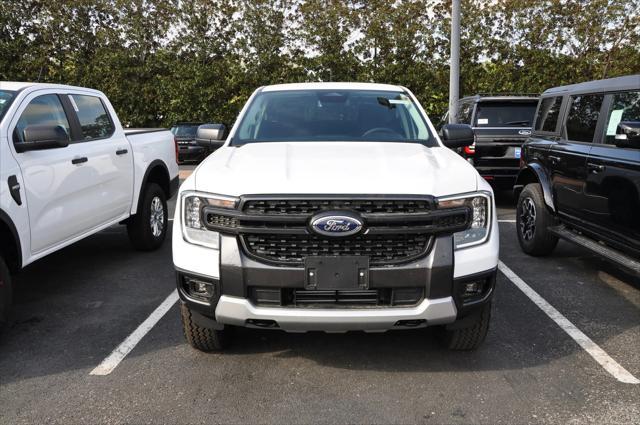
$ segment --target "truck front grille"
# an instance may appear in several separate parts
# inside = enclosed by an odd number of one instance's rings
[[[370,265],[381,265],[409,261],[427,253],[431,239],[429,235],[419,234],[401,234],[362,235],[351,238],[340,239],[309,235],[296,235],[292,234],[272,235],[257,234],[243,235],[243,244],[248,253],[255,257],[272,262],[291,264],[303,264],[305,257],[316,256],[338,256],[345,255],[370,257]]]
[[[255,215],[297,215],[314,214],[323,210],[351,210],[359,213],[374,214],[380,213],[399,214],[424,213],[432,210],[432,203],[428,200],[406,200],[386,199],[382,198],[380,199],[274,199],[248,200],[244,203],[243,209],[245,213]]]
[[[417,305],[424,297],[424,288],[420,287],[410,288],[382,288],[362,290],[309,290],[298,288],[274,288],[252,287],[249,292],[251,301],[257,306],[272,307],[327,308],[336,307],[341,308],[350,307],[354,308],[379,307],[400,307]]]
[[[282,196],[257,195],[241,197],[239,209],[225,209],[207,206],[202,211],[201,220],[207,229],[237,236],[245,253],[258,261],[302,268],[306,257],[327,256],[369,256],[369,264],[373,266],[391,265],[411,261],[428,254],[432,239],[438,235],[455,233],[467,228],[471,218],[471,210],[466,206],[438,210],[436,198],[429,196],[409,196],[405,197],[365,195],[307,196],[300,195]],[[325,211],[339,212],[346,211],[357,214],[362,220],[363,228],[361,233],[345,237],[334,237],[314,231],[310,224],[315,215]]]

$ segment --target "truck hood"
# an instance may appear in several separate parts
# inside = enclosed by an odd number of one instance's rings
[[[207,158],[195,171],[195,188],[200,191],[235,196],[254,194],[407,194],[440,196],[475,191],[477,187],[477,173],[473,167],[453,151],[443,147],[428,147],[415,143],[348,142],[262,142],[235,147],[223,147]]]

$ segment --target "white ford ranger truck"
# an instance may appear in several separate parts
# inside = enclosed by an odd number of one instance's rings
[[[499,250],[498,229],[492,190],[471,165],[449,148],[473,144],[473,133],[469,125],[445,125],[441,141],[421,106],[408,89],[389,85],[350,83],[308,83],[270,86],[257,89],[242,110],[223,147],[207,158],[181,186],[174,220],[172,244],[185,336],[191,345],[206,352],[225,349],[235,326],[267,328],[295,332],[315,331],[338,332],[361,330],[370,332],[438,326],[444,342],[451,349],[474,349],[482,343],[488,330]],[[213,140],[222,135],[201,126],[198,139]]]
[[[168,221],[166,200],[178,189],[178,169],[173,135],[167,130],[155,129],[123,130],[115,111],[104,94],[92,89],[59,85],[28,83],[0,82],[0,323],[6,320],[11,298],[12,286],[10,272],[16,271],[34,261],[114,224],[123,222],[127,226],[130,239],[135,248],[148,251],[159,247],[165,239]]]

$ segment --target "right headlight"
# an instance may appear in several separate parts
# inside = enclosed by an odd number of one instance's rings
[[[218,208],[228,208],[232,209],[236,207],[238,203],[237,198],[218,195],[214,195],[196,192],[183,192],[181,200],[182,226],[183,238],[190,243],[203,246],[214,249],[219,249],[220,236],[218,232],[208,230],[202,223],[202,211],[207,206],[212,206]]]
[[[440,198],[438,200],[438,208],[443,209],[467,206],[472,210],[471,224],[469,228],[463,231],[454,234],[454,245],[455,249],[460,249],[469,247],[479,245],[487,241],[490,235],[492,199],[490,192],[478,192],[469,194]]]

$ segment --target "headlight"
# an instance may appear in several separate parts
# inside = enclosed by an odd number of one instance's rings
[[[202,211],[206,206],[210,206],[218,208],[235,208],[239,202],[237,198],[215,195],[204,194],[195,192],[185,192],[182,196],[182,225],[183,237],[187,242],[215,249],[219,249],[220,236],[218,232],[207,230],[201,221]]]
[[[442,198],[438,200],[438,208],[442,209],[466,206],[470,207],[472,211],[472,218],[470,228],[464,231],[460,232],[454,234],[454,243],[455,249],[460,249],[481,244],[487,241],[491,224],[491,216],[492,198],[490,193],[485,192],[476,193],[454,197]]]

